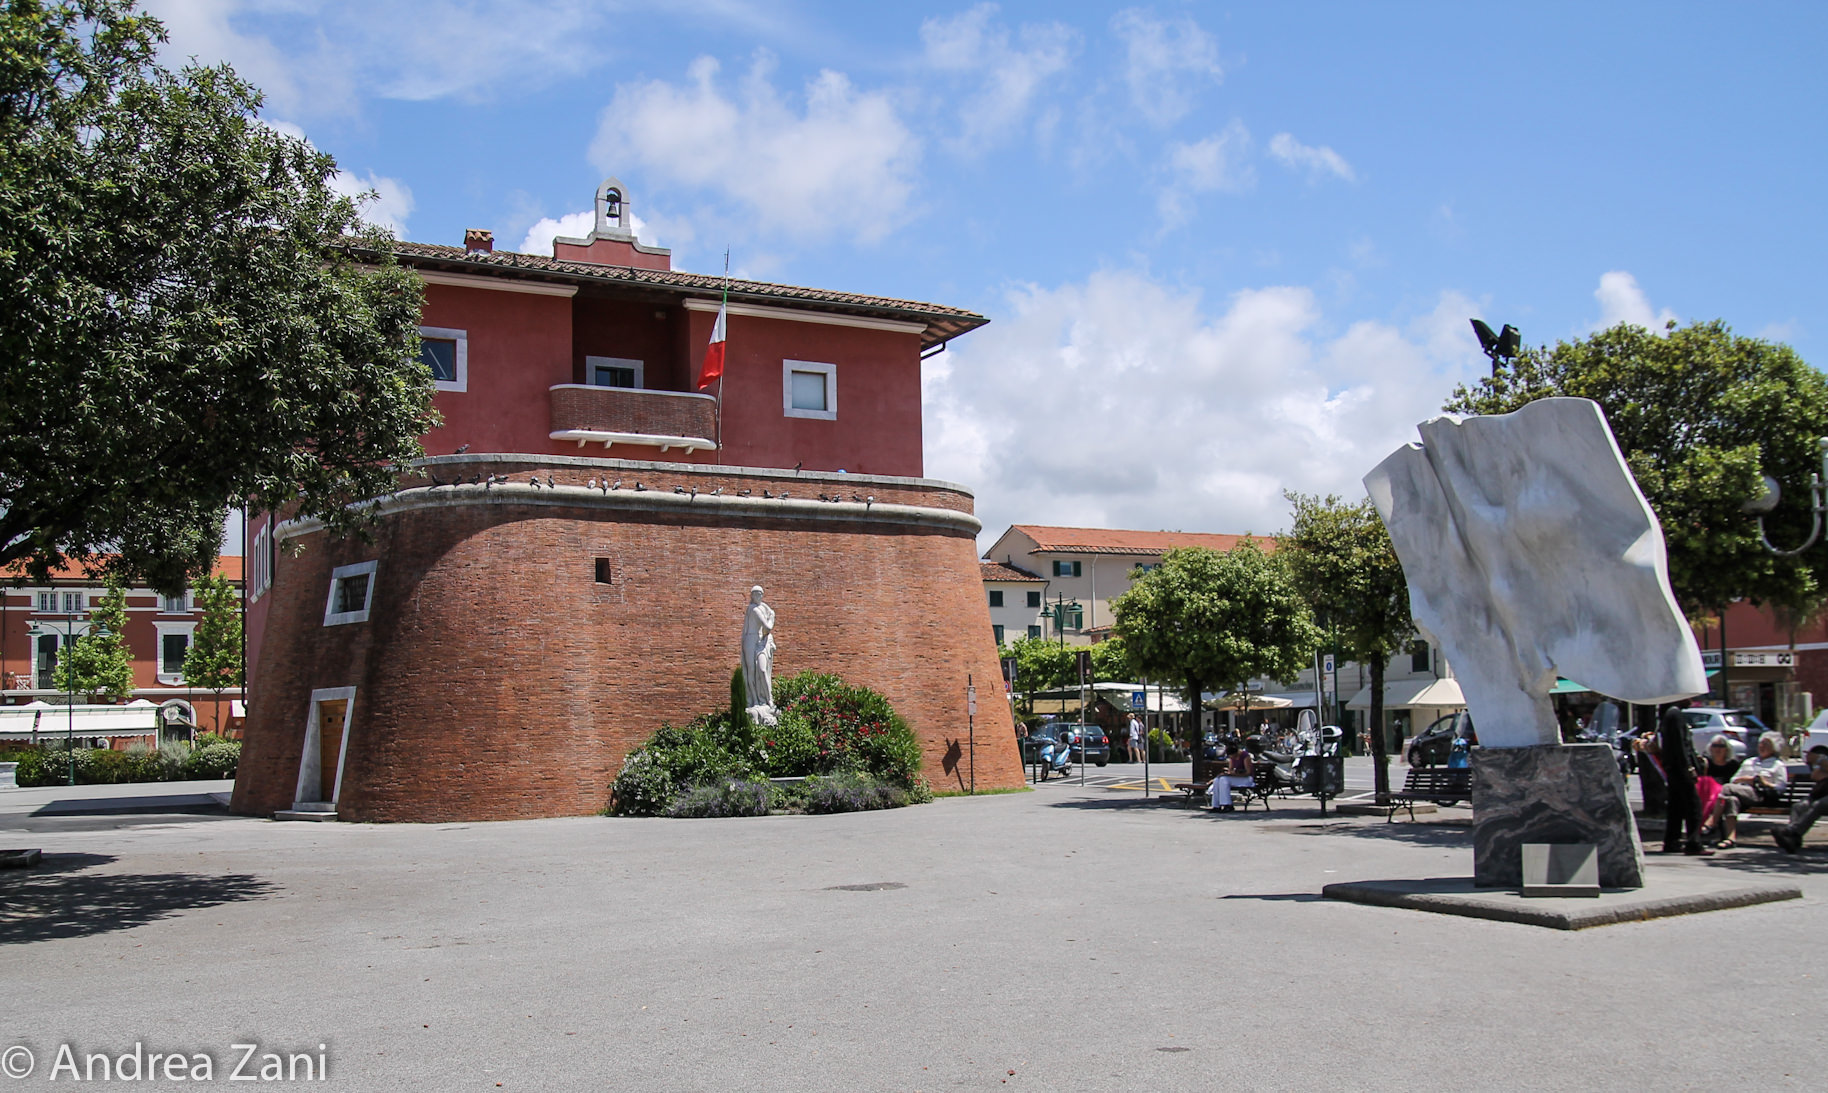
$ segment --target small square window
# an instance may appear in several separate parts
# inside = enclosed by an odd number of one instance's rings
[[[368,620],[371,609],[376,561],[340,566],[333,570],[324,626],[364,622]]]
[[[37,594],[37,610],[42,613],[56,613],[58,609],[58,594],[53,591],[42,591]]]
[[[1004,644],[1005,640],[1005,627],[1000,624],[993,624],[993,631],[995,642],[1000,646]]]
[[[1036,590],[1031,590],[1026,593],[1026,606],[1030,608],[1040,608],[1042,605],[1042,595],[1040,591]]]
[[[187,591],[177,596],[161,596],[162,613],[188,613],[192,608],[191,593]]]
[[[457,343],[455,339],[436,338],[421,338],[421,362],[427,367],[435,381],[455,383],[457,376],[456,358],[457,350]]]
[[[1000,590],[990,590],[988,593],[988,606],[994,608],[1000,608],[1004,606],[1004,593]]]
[[[612,584],[612,568],[610,558],[595,558],[595,582],[601,584]]]
[[[1055,560],[1053,564],[1053,575],[1057,577],[1067,576],[1074,577],[1081,577],[1081,561],[1063,561]]]
[[[823,420],[836,420],[836,366],[831,364],[788,360],[783,364],[784,394],[783,409],[785,416]]]
[[[1032,639],[1038,639],[1042,637],[1042,627],[1039,625],[1031,625],[1027,627],[1027,636]]]
[[[86,613],[87,607],[87,597],[85,592],[65,592],[62,597],[63,601],[63,614],[77,614]]]
[[[640,389],[644,387],[644,361],[635,359],[595,356],[586,356],[586,382],[592,386]]]
[[[420,327],[421,345],[421,360],[432,373],[433,386],[436,390],[462,392],[467,390],[467,331],[453,328]]]

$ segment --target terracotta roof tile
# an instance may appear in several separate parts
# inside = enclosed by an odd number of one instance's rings
[[[224,555],[219,557],[213,573],[226,578],[232,582],[240,582],[243,578],[243,558],[239,556]],[[67,563],[52,570],[51,575],[54,581],[82,582],[94,585],[95,581],[82,571],[81,566]],[[26,581],[23,566],[16,563],[0,572],[0,583],[18,586]]]
[[[1046,583],[1046,579],[1018,567],[981,559],[980,564],[981,578],[986,581],[1004,581]]]
[[[1197,547],[1228,552],[1246,538],[1254,539],[1264,551],[1273,551],[1277,543],[1273,537],[1230,534],[1080,528],[1031,525],[1012,525],[1036,542],[1039,551],[1136,556],[1153,556],[1175,547]]]
[[[966,310],[931,303],[740,279],[726,280],[720,276],[573,261],[506,251],[467,251],[461,247],[398,241],[392,246],[396,256],[411,266],[436,265],[453,271],[560,282],[620,285],[711,299],[718,298],[727,285],[731,301],[813,309],[924,323],[923,347],[937,344],[989,322],[985,317]]]

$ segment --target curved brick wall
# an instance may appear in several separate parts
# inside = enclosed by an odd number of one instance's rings
[[[435,822],[584,814],[600,811],[624,756],[658,726],[726,705],[749,585],[761,582],[778,614],[776,678],[807,669],[832,671],[885,693],[922,738],[927,776],[937,788],[958,787],[967,776],[966,673],[979,682],[976,771],[979,787],[1015,786],[1023,780],[991,635],[963,491],[920,480],[798,475],[791,503],[672,495],[673,484],[779,491],[780,472],[599,460],[474,456],[432,460],[434,474],[515,473],[515,485],[405,489],[368,544],[309,531],[295,538],[305,551],[280,560],[232,807],[261,815],[292,805],[312,689],[356,687],[338,814],[344,819]],[[379,560],[369,622],[322,626],[332,568],[371,559]],[[607,496],[564,485],[606,471],[614,477],[664,478],[643,498]],[[840,485],[879,496],[876,505],[805,503]],[[533,471],[553,474],[561,490],[536,489],[523,483]],[[595,581],[598,557],[611,559],[612,584]]]

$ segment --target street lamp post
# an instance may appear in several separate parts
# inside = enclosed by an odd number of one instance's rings
[[[1797,547],[1787,550],[1776,547],[1769,539],[1764,524],[1764,517],[1775,509],[1781,498],[1781,488],[1776,479],[1768,474],[1762,476],[1762,489],[1759,495],[1742,504],[1742,511],[1755,516],[1762,544],[1769,553],[1781,557],[1798,556],[1815,544],[1821,536],[1824,517],[1828,510],[1824,495],[1824,482],[1828,480],[1828,436],[1816,440],[1822,466],[1820,473],[1812,473],[1809,479],[1811,527],[1808,537]],[[1731,655],[1727,647],[1723,609],[1721,616],[1721,674],[1723,705],[1732,705],[1728,680]]]

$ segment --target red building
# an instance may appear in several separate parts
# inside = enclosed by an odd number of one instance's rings
[[[78,569],[66,568],[55,571],[49,584],[16,583],[0,590],[0,683],[7,706],[42,701],[61,703],[68,698],[57,689],[53,672],[63,649],[88,632],[92,624],[89,612],[105,589]],[[212,731],[220,724],[226,731],[237,725],[242,689],[232,687],[218,694],[194,687],[184,678],[183,667],[200,614],[192,595],[166,597],[147,589],[128,589],[126,642],[132,658],[133,690],[130,700],[161,704],[176,698],[192,707],[198,727]],[[239,587],[242,579],[241,557],[222,557],[215,572]]]
[[[885,692],[922,736],[936,783],[956,777],[967,675],[995,678],[998,666],[977,574],[972,496],[960,487],[922,479],[920,360],[986,320],[947,306],[672,271],[669,254],[633,237],[625,188],[612,178],[598,189],[596,227],[587,239],[555,241],[553,258],[494,251],[488,232],[467,232],[464,248],[400,242],[394,253],[427,283],[422,336],[444,424],[423,439],[429,457],[386,499],[374,543],[332,539],[310,522],[250,522],[250,720],[235,807],[247,812],[287,811],[294,803],[371,819],[501,818],[597,811],[626,753],[659,726],[725,705],[749,585],[761,583],[781,617],[776,674],[825,669]],[[721,386],[698,392],[697,373],[727,292],[727,360]],[[993,785],[1022,778],[1013,747],[978,747],[977,777]]]

